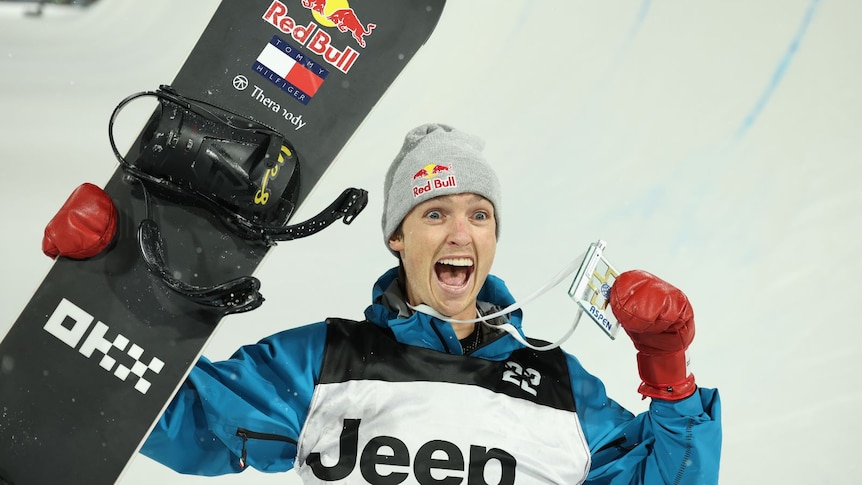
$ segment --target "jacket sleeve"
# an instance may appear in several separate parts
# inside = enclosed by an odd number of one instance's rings
[[[267,472],[285,471],[292,468],[296,454],[296,443],[306,417],[315,384],[319,378],[326,333],[326,323],[320,323],[285,331],[267,338],[256,344],[242,347],[228,360],[213,363],[203,357],[195,366],[155,426],[142,448],[141,453],[181,473],[212,476],[242,471],[241,457],[245,464]]]
[[[579,419],[591,452],[592,462],[586,484],[716,484],[718,479],[721,443],[720,398],[717,390],[701,388],[688,398],[676,402],[653,399],[648,410],[635,416],[607,396],[604,385],[599,379],[585,371],[575,357],[567,354],[574,396]]]

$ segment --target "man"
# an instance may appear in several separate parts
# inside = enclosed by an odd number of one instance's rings
[[[721,435],[718,391],[698,388],[686,368],[685,352],[694,336],[693,314],[684,293],[654,276],[639,270],[620,274],[611,292],[611,308],[639,350],[637,364],[643,381],[638,392],[652,399],[649,411],[635,416],[607,397],[603,384],[563,350],[533,351],[493,325],[508,322],[521,332],[521,310],[486,324],[452,323],[417,310],[422,304],[453,320],[464,321],[490,314],[515,302],[502,281],[490,274],[500,228],[501,193],[497,177],[482,156],[482,141],[445,125],[424,125],[411,131],[386,175],[382,224],[385,244],[399,259],[399,266],[386,272],[374,285],[373,300],[362,323],[334,319],[282,332],[239,350],[230,360],[214,363],[202,358],[157,425],[141,452],[181,472],[208,475],[237,472],[248,466],[271,472],[295,468],[306,483],[442,484],[717,483]]]

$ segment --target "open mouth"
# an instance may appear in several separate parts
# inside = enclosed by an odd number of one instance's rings
[[[455,288],[463,288],[468,284],[474,270],[474,263],[472,259],[468,258],[448,258],[439,260],[435,265],[435,271],[439,282],[446,287]]]

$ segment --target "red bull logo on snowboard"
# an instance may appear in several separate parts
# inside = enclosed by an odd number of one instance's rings
[[[438,164],[428,164],[423,167],[414,174],[412,178],[414,182],[412,192],[415,198],[439,189],[457,186],[457,182],[450,166]]]
[[[364,25],[359,19],[352,8],[349,7],[346,0],[302,0],[302,6],[311,10],[314,17],[321,23],[325,25],[330,22],[330,27],[336,27],[340,32],[344,33],[349,32],[357,43],[364,48],[366,44],[365,43],[364,37],[370,35],[376,24],[370,23]]]
[[[348,33],[361,48],[366,48],[366,37],[370,36],[377,24],[371,23],[363,23],[346,0],[301,0],[301,5],[311,11],[314,20],[303,26],[289,15],[288,7],[279,0],[274,0],[261,18],[266,21],[315,54],[319,55],[329,64],[346,74],[359,57],[360,53],[348,46],[340,49],[332,44],[332,36],[323,28],[334,28],[343,33]]]

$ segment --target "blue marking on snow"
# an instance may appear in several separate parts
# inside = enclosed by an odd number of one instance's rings
[[[629,29],[627,34],[620,47],[614,55],[608,68],[602,77],[601,85],[607,86],[611,78],[615,77],[618,67],[627,56],[633,43],[646,20],[651,6],[651,0],[643,0],[637,15],[635,21]]]
[[[736,137],[741,138],[756,121],[759,116],[783,79],[793,58],[798,50],[801,43],[814,16],[820,0],[811,0],[806,11],[801,24],[791,42],[788,48],[775,70],[767,87],[761,95],[754,107],[745,118],[742,124],[737,131]]]

